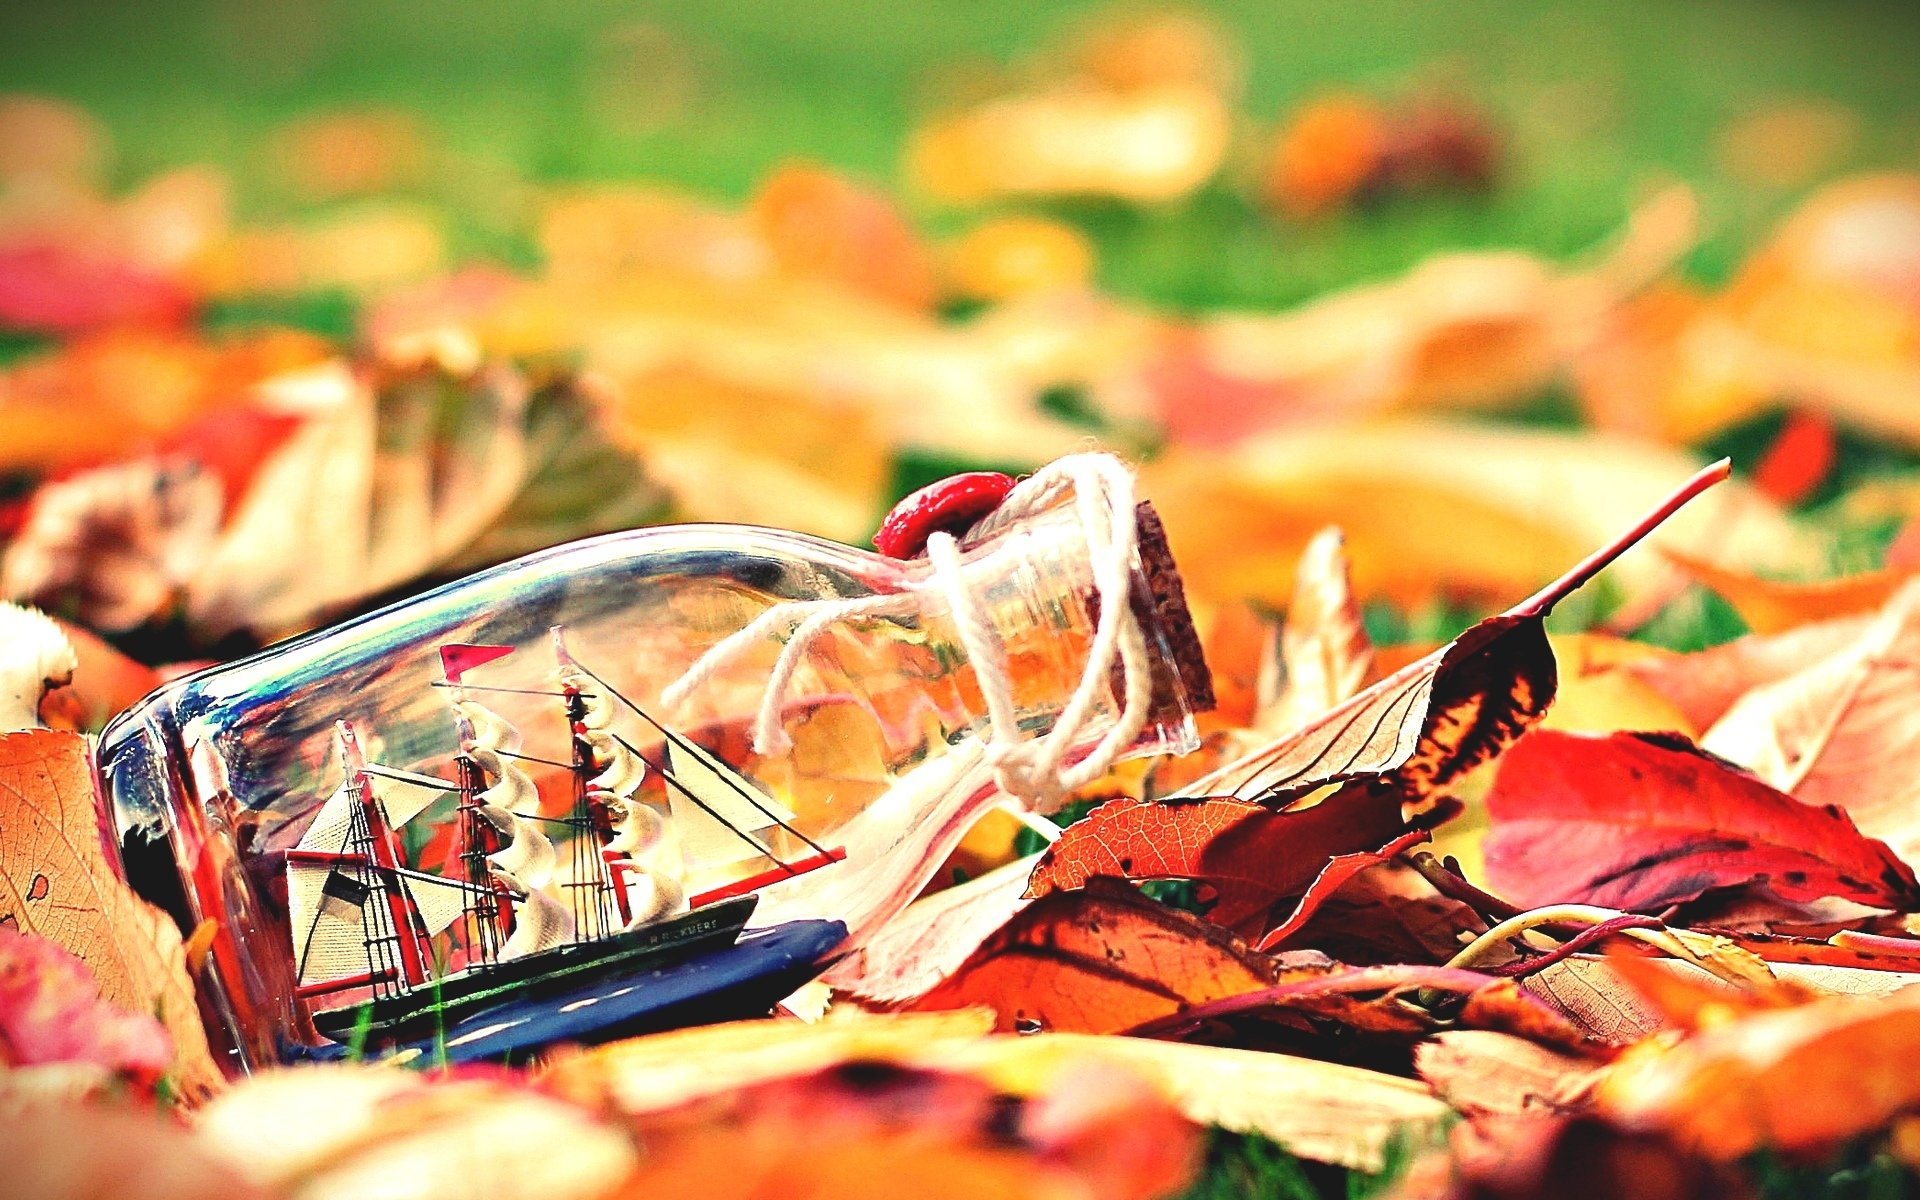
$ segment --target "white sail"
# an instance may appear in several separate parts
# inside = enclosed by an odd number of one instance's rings
[[[678,879],[665,872],[654,873],[642,870],[623,873],[629,919],[625,928],[631,930],[688,911],[688,901],[684,886]]]
[[[690,742],[670,738],[666,744],[664,771],[669,777],[668,791],[674,827],[688,862],[702,868],[728,865],[772,854],[764,839],[766,834],[795,817],[793,813],[709,752]]]
[[[343,783],[329,796],[297,844],[299,849],[332,852],[346,852],[352,849],[348,844],[354,816],[354,807],[361,801],[349,782]],[[406,825],[439,798],[447,790],[370,779],[368,784],[381,804],[387,826],[396,830]]]
[[[393,921],[383,880],[387,873],[378,868],[294,862],[288,866],[289,917],[300,984],[360,974],[369,969],[369,938],[378,934],[392,935]],[[399,875],[430,936],[442,932],[460,918],[468,903],[468,887],[421,873],[407,871]],[[392,963],[398,964],[398,949],[389,942],[384,952]],[[368,912],[372,905],[380,905],[377,912]]]
[[[519,751],[522,743],[521,734],[517,728],[486,706],[465,696],[464,692],[457,691],[454,696],[453,706],[458,716],[465,720],[472,731],[471,741],[490,750]]]
[[[543,888],[552,878],[557,856],[553,843],[536,825],[505,809],[483,804],[475,815],[500,834],[504,843],[501,849],[486,856],[489,862],[530,889]]]
[[[574,925],[571,915],[562,905],[541,891],[521,891],[508,882],[513,891],[516,914],[514,930],[501,949],[500,960],[507,961],[556,948],[574,940]]]
[[[593,754],[595,763],[603,765],[601,771],[589,781],[590,788],[606,791],[623,798],[638,788],[645,779],[646,769],[644,762],[613,734],[594,730],[590,724],[585,739]]]
[[[646,854],[661,844],[665,831],[665,821],[653,807],[642,802],[614,797],[609,794],[605,802],[611,818],[613,836],[605,848],[609,852],[625,857],[637,858]]]

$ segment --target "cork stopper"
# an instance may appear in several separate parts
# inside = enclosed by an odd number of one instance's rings
[[[1171,722],[1188,715],[1212,711],[1216,702],[1210,670],[1186,601],[1182,579],[1167,541],[1163,524],[1149,501],[1136,506],[1137,551],[1144,579],[1137,580],[1130,602],[1143,630],[1164,638],[1171,662],[1155,659],[1151,720]]]

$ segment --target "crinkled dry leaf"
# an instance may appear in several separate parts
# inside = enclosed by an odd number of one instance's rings
[[[1906,585],[1852,644],[1791,674],[1748,692],[1704,735],[1703,747],[1753,769],[1762,779],[1809,805],[1843,808],[1865,834],[1885,840],[1905,861],[1920,861],[1920,708],[1914,704],[1916,671],[1920,666],[1920,581]]]
[[[79,957],[95,973],[103,1000],[127,1012],[158,1014],[174,1043],[171,1072],[177,1087],[188,1098],[200,1098],[218,1086],[221,1078],[209,1054],[181,948],[181,939],[172,919],[141,901],[116,876],[105,849],[96,800],[94,775],[86,741],[79,735],[54,730],[0,734],[0,894],[0,923],[53,940]]]
[[[1282,688],[1276,700],[1256,713],[1254,728],[1277,735],[1299,728],[1353,696],[1366,682],[1373,667],[1373,648],[1352,589],[1342,533],[1332,526],[1317,533],[1303,551],[1280,640],[1280,655],[1284,671]]]
[[[1207,1001],[1264,987],[1274,979],[1274,966],[1217,927],[1141,896],[1128,885],[1096,878],[1082,890],[1049,894],[1031,903],[982,945],[953,975],[913,1005],[922,1011],[983,1005],[995,1010],[1002,1031],[1050,1030],[1105,1033],[1128,1029]]]
[[[1783,898],[1818,900],[1832,895],[1900,912],[1920,905],[1920,882],[1885,844],[1864,836],[1840,809],[1804,804],[1674,735],[1622,733],[1601,737],[1536,729],[1503,755],[1487,808],[1494,825],[1484,845],[1488,884],[1499,894],[1527,908],[1569,901],[1652,913],[1697,898],[1708,890],[1762,882]]]

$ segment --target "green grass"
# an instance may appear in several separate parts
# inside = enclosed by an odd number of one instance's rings
[[[116,0],[0,5],[0,87],[69,96],[103,116],[119,137],[118,179],[132,181],[163,165],[214,160],[240,172],[243,210],[270,213],[284,204],[261,165],[265,136],[288,117],[326,107],[383,104],[417,111],[463,165],[432,196],[460,216],[463,249],[511,255],[516,246],[476,197],[500,179],[567,180],[649,177],[722,198],[740,198],[770,166],[796,155],[831,162],[886,184],[896,182],[901,141],[941,75],[1037,49],[1084,17],[1088,6],[1047,0],[787,0],[550,1],[466,0],[191,0],[145,5]],[[1273,223],[1241,199],[1236,171],[1187,203],[1154,211],[1077,204],[1068,211],[1099,237],[1106,282],[1120,292],[1182,309],[1291,303],[1354,280],[1388,275],[1441,248],[1511,244],[1564,256],[1615,229],[1630,198],[1653,181],[1679,176],[1698,186],[1708,207],[1709,234],[1692,264],[1704,278],[1719,277],[1794,195],[1739,185],[1717,167],[1714,138],[1730,119],[1772,99],[1819,96],[1860,114],[1861,136],[1840,167],[1911,164],[1920,141],[1920,23],[1910,6],[1861,0],[1615,0],[1602,8],[1566,0],[1333,4],[1293,0],[1229,0],[1210,6],[1248,48],[1245,113],[1254,127],[1332,85],[1393,94],[1423,82],[1444,82],[1486,104],[1511,132],[1511,170],[1493,196],[1413,200],[1303,228]],[[658,45],[617,30],[643,23],[670,33],[671,68],[654,52],[622,65],[618,47]],[[956,227],[957,215],[920,209],[933,228]]]

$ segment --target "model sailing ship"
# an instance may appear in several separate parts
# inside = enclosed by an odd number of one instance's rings
[[[794,814],[705,749],[667,727],[572,658],[557,627],[552,632],[557,689],[489,688],[464,683],[464,672],[511,652],[512,647],[453,644],[440,648],[459,747],[452,779],[367,762],[349,721],[336,726],[344,777],[286,860],[298,997],[311,1001],[340,994],[351,1002],[312,1013],[314,1027],[335,1041],[409,1038],[512,997],[618,977],[736,940],[754,910],[757,888],[838,862],[845,852],[820,845],[793,826]],[[565,762],[521,753],[519,731],[473,696],[495,690],[553,696],[566,723],[570,753]],[[447,794],[457,795],[453,848],[444,874],[410,866],[401,832],[409,823]],[[539,792],[520,761],[563,767],[573,782],[573,802],[566,817],[542,816]],[[623,709],[658,736],[658,749],[651,758],[617,729]],[[697,895],[686,892],[687,863],[733,877]],[[666,813],[635,795],[651,770],[665,783]],[[782,841],[807,848],[783,859]]]

